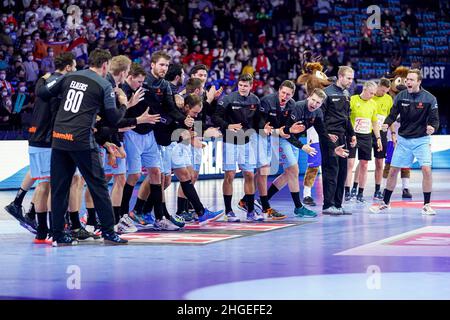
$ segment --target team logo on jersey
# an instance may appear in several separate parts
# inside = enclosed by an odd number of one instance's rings
[[[162,92],[160,88],[157,88],[156,91],[157,96],[158,95],[162,95]]]
[[[418,109],[423,109],[424,107],[422,102],[419,102],[417,106]]]
[[[256,111],[256,106],[252,104],[250,107],[250,110],[254,111],[255,109]]]
[[[289,112],[287,111],[285,111],[284,114],[285,117],[289,115]]]
[[[112,97],[110,98],[115,98],[115,94],[113,90],[110,95]]]

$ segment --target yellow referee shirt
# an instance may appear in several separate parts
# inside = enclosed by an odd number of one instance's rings
[[[350,115],[350,119],[354,129],[355,133],[364,134],[370,134],[372,131],[372,121],[378,121],[377,114],[377,106],[376,102],[372,99],[368,100],[364,100],[358,95],[353,95],[350,100],[350,107],[351,111]]]
[[[376,102],[377,106],[377,112],[378,124],[380,128],[389,114],[391,109],[393,105],[393,101],[392,97],[388,94],[384,94],[383,96],[379,97],[375,95],[372,99]]]

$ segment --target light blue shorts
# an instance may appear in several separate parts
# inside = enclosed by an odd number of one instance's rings
[[[203,148],[196,148],[191,145],[192,163],[193,170],[199,172],[200,171],[201,163],[202,165]]]
[[[51,148],[46,148],[29,146],[30,171],[31,177],[34,180],[49,181],[50,177]]]
[[[161,155],[162,163],[161,171],[164,175],[169,176],[171,175],[172,171],[172,155],[174,147],[178,144],[176,142],[172,142],[170,145],[166,146],[162,146],[160,147],[161,151]]]
[[[270,136],[266,137],[264,137],[259,134],[256,134],[252,136],[251,140],[254,145],[254,149],[256,154],[256,168],[260,168],[264,166],[270,165],[271,159],[272,159],[271,140]]]
[[[124,145],[127,156],[126,158],[127,172],[129,174],[141,173],[143,168],[161,168],[162,164],[160,148],[155,139],[153,130],[147,134],[141,135],[131,130],[124,133]]]
[[[405,138],[401,136],[398,136],[397,144],[394,150],[391,163],[391,167],[406,168],[411,167],[413,163],[415,157],[418,161],[420,166],[431,166],[432,162],[431,156],[430,141],[430,136],[426,136],[418,138]]]
[[[185,168],[192,166],[192,145],[190,144],[178,143],[173,147],[172,154],[171,163],[172,169],[176,169]]]
[[[246,144],[239,145],[223,142],[223,171],[236,171],[237,166],[243,171],[248,171],[253,172],[256,167],[256,157],[255,152],[253,149],[254,144],[251,141]]]
[[[102,146],[100,156],[101,154],[105,176],[109,176],[122,174],[126,174],[126,158],[117,158],[116,160],[116,164],[114,167],[109,165],[108,164],[107,152],[105,148],[104,149]]]
[[[292,166],[296,164],[298,164],[299,153],[299,149],[291,144],[286,139],[280,138],[279,143],[279,149],[280,163],[283,167],[285,169]]]

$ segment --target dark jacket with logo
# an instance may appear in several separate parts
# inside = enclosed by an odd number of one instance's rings
[[[259,110],[260,110],[260,101],[258,97],[251,93],[247,96],[242,96],[237,92],[233,92],[221,98],[218,102],[216,113],[213,115],[212,120],[215,125],[219,127],[223,135],[224,142],[236,144],[244,144],[248,143],[250,138],[248,130],[250,129],[257,130],[260,128],[260,122],[261,118]],[[239,122],[242,126],[243,131],[239,131],[237,135],[232,135],[227,129],[230,124],[238,124]],[[245,137],[239,136],[245,134]]]
[[[439,117],[437,100],[434,95],[423,89],[420,89],[420,91],[415,93],[410,93],[406,90],[399,92],[395,99],[389,115],[385,120],[385,124],[391,125],[396,119],[399,114],[401,120],[398,134],[405,138],[419,138],[427,135],[426,130],[427,125],[433,126],[436,132],[439,127]]]
[[[322,107],[324,123],[328,133],[337,135],[350,137],[354,136],[354,131],[350,119],[350,99],[348,91],[341,88],[335,84],[333,84],[323,89],[327,96],[323,103]]]

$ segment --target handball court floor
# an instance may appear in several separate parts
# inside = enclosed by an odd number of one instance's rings
[[[195,234],[196,229],[157,235],[171,243],[160,243],[151,232],[140,233],[134,240],[150,242],[123,246],[106,246],[102,244],[83,244],[73,247],[53,248],[48,245],[32,244],[33,237],[2,209],[14,198],[16,191],[0,191],[0,299],[191,299],[200,300],[265,299],[269,300],[284,299],[450,299],[450,170],[433,170],[434,181],[432,198],[437,216],[422,216],[420,212],[423,198],[421,190],[421,172],[416,170],[412,172],[410,187],[413,197],[413,201],[401,201],[399,186],[393,196],[393,207],[388,214],[373,215],[369,213],[373,188],[373,173],[369,173],[366,195],[367,204],[361,205],[351,202],[345,206],[353,211],[353,215],[336,217],[318,215],[315,219],[293,218],[293,204],[287,188],[274,197],[272,206],[290,215],[288,219],[272,224],[257,224],[225,225],[218,222],[213,229]],[[205,205],[222,209],[222,180],[199,181],[197,188]],[[176,206],[176,183],[169,187],[167,197],[169,212]],[[234,204],[242,193],[242,180],[236,178]],[[321,199],[322,186],[319,175],[314,193],[315,199]],[[186,244],[176,238],[190,234],[194,244]],[[31,197],[30,191],[25,198],[24,206],[27,210]],[[236,209],[239,214],[244,218],[243,212]]]

